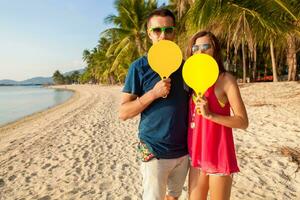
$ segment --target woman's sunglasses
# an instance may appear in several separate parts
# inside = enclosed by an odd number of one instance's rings
[[[162,33],[163,32],[166,34],[171,34],[173,33],[175,28],[174,26],[169,26],[171,27],[160,27],[150,28],[150,32],[151,31],[156,34],[158,35]]]
[[[198,45],[193,45],[192,48],[192,53],[194,53],[200,50],[203,51],[205,51],[211,48],[211,44],[202,44]]]

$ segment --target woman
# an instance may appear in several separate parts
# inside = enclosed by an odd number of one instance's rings
[[[216,37],[210,32],[202,31],[197,33],[191,38],[187,53],[188,58],[194,54],[203,53],[210,55],[216,60],[219,68],[219,75],[216,83],[207,90],[203,97],[195,97],[195,94],[191,95],[189,107],[189,119],[188,142],[189,152],[191,159],[191,167],[189,175],[189,196],[190,200],[198,200],[206,199],[209,191],[211,200],[221,200],[230,199],[231,186],[232,186],[233,173],[239,172],[235,152],[232,132],[232,128],[246,129],[248,125],[248,119],[245,107],[241,97],[237,83],[234,77],[225,70],[222,62],[220,45]],[[202,113],[197,115],[198,108]],[[231,108],[233,115],[230,115]]]

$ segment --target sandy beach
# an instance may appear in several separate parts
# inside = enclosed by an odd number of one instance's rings
[[[50,200],[73,199],[134,200],[141,199],[141,178],[136,151],[138,116],[134,119],[123,122],[118,119],[118,109],[121,98],[121,86],[79,85],[57,86],[57,87],[75,90],[76,94],[68,101],[51,109],[38,113],[2,127],[0,127],[0,200],[15,199],[21,200],[29,199]],[[286,82],[284,83],[255,83],[240,85],[242,96],[246,105],[250,123],[247,130],[234,130],[236,149],[241,172],[235,175],[232,191],[231,199],[236,200],[241,199],[245,200],[300,199],[300,157],[295,156],[288,150],[297,150],[300,139],[300,82]],[[187,196],[187,184],[185,184],[183,194],[180,199],[185,200]],[[288,146],[290,149],[281,149]]]

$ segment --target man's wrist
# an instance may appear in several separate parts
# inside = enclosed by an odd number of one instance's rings
[[[152,88],[149,92],[150,97],[151,95],[152,100],[153,100],[157,99],[157,97],[154,91],[153,90]]]
[[[137,99],[137,100],[141,106],[145,106],[144,105],[141,100],[139,96]]]

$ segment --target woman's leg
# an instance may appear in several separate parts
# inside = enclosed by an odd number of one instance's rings
[[[192,167],[190,167],[189,176],[189,200],[206,200],[207,198],[208,191],[209,185],[209,177],[199,169]]]
[[[210,199],[213,200],[229,200],[230,198],[231,189],[232,183],[232,176],[228,175],[224,176],[214,175],[209,175],[209,181]]]

